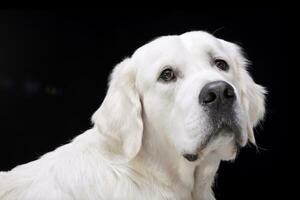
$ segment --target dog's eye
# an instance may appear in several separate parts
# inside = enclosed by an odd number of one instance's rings
[[[174,71],[170,68],[166,68],[168,69],[163,70],[160,75],[159,78],[161,80],[165,82],[175,81],[176,80],[176,76]]]
[[[220,59],[217,59],[214,61],[216,68],[217,66],[220,70],[224,71],[228,71],[229,67],[229,66],[225,60]]]

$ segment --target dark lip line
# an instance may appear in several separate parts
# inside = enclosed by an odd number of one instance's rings
[[[241,145],[239,141],[239,135],[241,131],[237,128],[232,128],[229,126],[225,124],[215,130],[206,137],[204,141],[200,146],[197,152],[199,152],[206,148],[212,140],[218,136],[219,136],[223,129],[224,130],[228,130],[232,132],[233,132],[235,140],[235,144],[239,149],[241,146]]]

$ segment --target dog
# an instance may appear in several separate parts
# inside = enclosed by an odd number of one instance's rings
[[[264,117],[266,89],[254,82],[247,71],[248,62],[239,46],[215,37],[207,32],[193,31],[178,35],[173,35],[160,37],[137,49],[131,57],[126,58],[114,68],[110,78],[107,94],[100,107],[92,116],[93,127],[66,144],[34,161],[16,167],[10,171],[0,173],[0,200],[7,200],[82,200],[140,200],[167,199],[178,200],[215,199],[212,189],[215,175],[222,160],[234,160],[238,150],[250,142],[255,144],[253,129]]]

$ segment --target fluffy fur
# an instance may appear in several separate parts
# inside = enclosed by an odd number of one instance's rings
[[[236,155],[236,147],[233,134],[224,134],[215,138],[199,152],[199,148],[209,133],[212,126],[198,101],[198,96],[203,86],[212,81],[225,81],[234,87],[237,98],[235,106],[236,119],[241,128],[240,141],[242,147],[249,141],[255,143],[252,129],[264,115],[264,99],[265,89],[254,82],[246,70],[247,60],[243,57],[240,48],[236,45],[217,38],[205,32],[198,31],[178,35],[161,37],[139,48],[131,57],[126,59],[116,66],[112,73],[107,94],[102,104],[92,117],[95,126],[78,136],[70,143],[60,147],[54,151],[46,154],[39,159],[17,167],[8,172],[0,172],[0,200],[49,200],[94,199],[117,200],[121,199],[140,200],[166,199],[179,200],[210,200],[215,199],[211,188],[220,161],[234,159]],[[162,70],[171,66],[176,72],[178,80],[168,83],[162,83],[158,78]],[[215,67],[211,61],[215,58],[223,58],[230,66],[229,71],[224,72]],[[196,162],[190,162],[181,155],[185,153],[196,153],[200,156]]]

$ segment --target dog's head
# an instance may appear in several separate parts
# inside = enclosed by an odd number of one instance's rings
[[[237,147],[244,147],[248,140],[255,143],[252,129],[263,117],[265,111],[264,100],[265,89],[254,82],[246,70],[247,62],[238,46],[217,38],[205,32],[190,32],[177,36],[167,36],[159,38],[143,46],[136,51],[131,58],[128,58],[116,66],[111,76],[108,92],[101,106],[93,116],[93,121],[101,134],[103,151],[108,159],[118,161],[130,160],[135,157],[141,148],[143,135],[145,131],[159,133],[157,140],[165,140],[165,145],[172,145],[176,150],[178,155],[183,156],[190,161],[198,160],[199,155],[203,157],[212,152],[220,156],[220,159],[231,159],[235,157]]]

